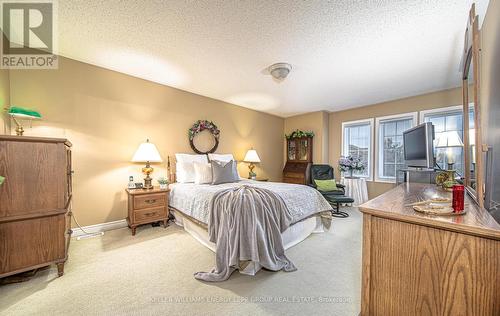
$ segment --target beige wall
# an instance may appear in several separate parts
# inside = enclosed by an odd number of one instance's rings
[[[259,176],[267,176],[274,180],[281,179],[283,160],[282,152],[284,141],[284,119],[172,88],[65,58],[59,58],[59,70],[27,70],[10,72],[11,100],[13,104],[39,110],[43,116],[43,121],[33,123],[33,128],[26,128],[26,135],[66,137],[73,143],[74,185],[74,212],[83,226],[123,219],[127,213],[125,189],[130,174],[137,180],[143,180],[140,171],[141,165],[129,162],[139,144],[149,138],[158,148],[164,160],[178,152],[192,153],[187,138],[187,130],[198,119],[212,119],[221,130],[219,153],[233,153],[236,159],[242,160],[247,150],[254,146],[263,162],[255,169]],[[165,164],[155,165],[154,178],[165,174]],[[246,164],[240,163],[239,170],[241,175],[246,177],[248,170]]]
[[[0,134],[8,134],[10,129],[10,121],[7,115],[4,110],[4,108],[10,105],[10,88],[9,71],[5,69],[1,69],[0,72]]]
[[[337,161],[341,154],[341,150],[342,142],[341,138],[342,133],[341,128],[342,122],[371,118],[424,110],[462,104],[462,97],[461,88],[442,91],[378,104],[342,111],[330,113],[330,126],[329,135],[330,139],[329,156],[329,163],[337,168]],[[369,198],[375,197],[394,187],[393,183],[385,183],[370,181],[368,185]],[[337,171],[335,176],[340,177]]]
[[[313,112],[286,118],[284,124],[285,134],[288,134],[298,129],[305,131],[313,131],[315,134],[313,141],[313,159],[314,163],[328,163],[328,142],[329,136],[328,132],[329,126],[328,117],[328,113],[324,111],[320,111],[318,112]],[[285,149],[284,156],[286,162],[286,147]]]

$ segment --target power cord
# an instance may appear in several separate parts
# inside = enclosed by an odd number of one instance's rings
[[[73,211],[71,211],[71,216],[78,227],[84,234],[77,237],[76,236],[76,240],[78,240],[95,237],[98,236],[103,236],[104,234],[104,232],[98,232],[94,233],[86,231],[79,223]],[[71,208],[69,209],[72,209],[72,202],[70,205]]]

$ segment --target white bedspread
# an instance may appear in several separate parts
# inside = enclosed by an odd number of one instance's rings
[[[264,182],[249,180],[242,180],[236,183],[231,183],[215,185],[187,183],[176,183],[170,185],[171,193],[170,191],[169,205],[199,221],[208,225],[210,199],[218,192],[230,188],[241,186],[245,184],[270,190],[279,195],[285,202],[292,215],[292,224],[297,222],[313,214],[333,209],[330,205],[318,191],[313,188],[303,185],[272,182]]]

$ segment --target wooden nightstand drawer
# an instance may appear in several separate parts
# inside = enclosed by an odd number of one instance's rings
[[[139,210],[135,210],[134,213],[134,222],[138,223],[146,221],[152,221],[156,219],[161,220],[165,219],[167,215],[166,208],[167,207],[163,206],[162,207],[146,209]]]
[[[134,196],[134,209],[142,209],[160,206],[165,206],[166,204],[166,195],[162,193],[158,193],[160,194],[154,194],[142,195]]]
[[[132,235],[135,235],[137,226],[155,222],[162,221],[165,227],[167,227],[168,219],[168,208],[169,190],[165,189],[153,188],[155,189],[143,190],[133,190],[127,189],[126,191],[128,195],[128,215],[127,219],[128,225],[132,230]]]

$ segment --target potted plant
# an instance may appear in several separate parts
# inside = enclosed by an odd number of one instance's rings
[[[285,138],[289,140],[290,139],[297,138],[310,137],[314,137],[314,135],[315,135],[313,131],[306,131],[298,130],[298,129],[289,134],[285,134]]]
[[[160,189],[167,189],[168,187],[169,182],[165,177],[161,177],[157,179],[158,184],[159,182]]]
[[[353,170],[356,170],[361,171],[365,169],[365,165],[361,160],[359,157],[356,157],[349,155],[345,157],[342,156],[339,160],[338,163],[339,167],[339,171],[344,173],[348,173],[348,177],[352,178],[353,176]]]

